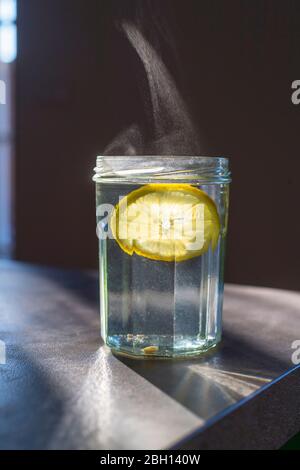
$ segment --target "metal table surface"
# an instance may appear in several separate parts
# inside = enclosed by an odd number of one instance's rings
[[[2,352],[6,347],[6,362],[0,365],[0,448],[7,449],[167,449],[278,448],[300,429],[300,368],[292,363],[292,343],[300,338],[300,293],[270,289],[227,285],[225,291],[223,343],[213,352],[199,358],[186,360],[145,361],[116,357],[102,344],[99,337],[98,284],[97,274],[93,272],[73,272],[4,261],[0,263],[0,308]]]

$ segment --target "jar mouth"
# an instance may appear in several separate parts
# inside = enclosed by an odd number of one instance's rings
[[[213,157],[209,156],[150,156],[98,156],[93,180],[96,182],[117,182],[122,183],[134,182],[138,183],[175,181],[202,182],[206,184],[213,183],[229,183],[231,180],[231,174],[229,168],[229,161],[228,157],[218,156]]]

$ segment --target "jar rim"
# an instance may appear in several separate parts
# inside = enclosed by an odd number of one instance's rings
[[[97,161],[93,180],[96,182],[107,182],[111,181],[126,182],[141,182],[175,180],[185,180],[189,182],[195,181],[209,183],[229,183],[231,180],[231,174],[229,168],[229,158],[222,156],[177,156],[173,155],[163,156],[156,155],[138,156],[101,156],[97,156]]]

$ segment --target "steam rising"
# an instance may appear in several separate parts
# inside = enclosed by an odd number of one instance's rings
[[[177,90],[174,80],[160,57],[154,48],[142,34],[140,30],[132,23],[128,22],[122,22],[122,28],[127,38],[135,50],[143,65],[146,74],[150,97],[151,111],[152,121],[150,125],[152,138],[147,140],[144,136],[150,134],[142,131],[141,127],[136,124],[132,125],[129,129],[121,133],[117,137],[105,150],[106,155],[191,155],[199,153],[199,146],[196,132],[185,103]]]

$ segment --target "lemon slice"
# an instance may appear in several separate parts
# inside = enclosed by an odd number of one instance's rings
[[[214,250],[217,244],[220,232],[220,224],[219,217],[215,203],[204,191],[187,184],[149,184],[131,192],[127,196],[123,197],[113,210],[110,220],[111,231],[113,236],[123,251],[130,255],[136,254],[150,259],[164,261],[183,261],[201,255],[207,251],[211,245]]]

